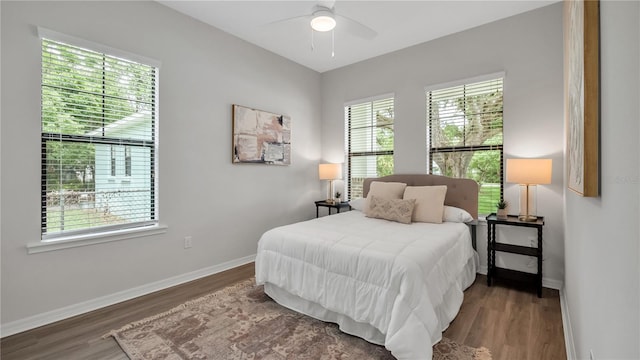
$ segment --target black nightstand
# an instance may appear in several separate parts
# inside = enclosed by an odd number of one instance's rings
[[[329,204],[326,200],[322,200],[320,201],[315,201],[316,211],[316,218],[320,217],[319,216],[319,207],[327,207],[328,209],[328,214],[331,215],[331,209],[337,209],[337,213],[340,213],[341,209],[347,208],[351,211],[351,208],[348,202],[330,203]]]
[[[544,223],[544,217],[538,216],[536,221],[520,221],[516,215],[508,215],[507,219],[498,219],[495,213],[486,217],[488,227],[487,248],[488,259],[487,284],[490,287],[493,277],[519,281],[527,281],[535,284],[537,288],[537,293],[538,297],[542,297],[542,257],[543,252],[542,247],[543,243],[543,239],[542,235]],[[496,241],[496,225],[502,225],[535,228],[537,229],[537,247],[533,247],[516,245],[500,243]],[[496,251],[531,256],[537,258],[537,274],[533,274],[525,272],[502,268],[495,266]]]

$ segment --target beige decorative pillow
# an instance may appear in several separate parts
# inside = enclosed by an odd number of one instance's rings
[[[373,196],[377,197],[380,199],[402,199],[407,184],[403,183],[395,182],[384,182],[375,181],[371,182],[369,191],[367,195],[367,200],[364,208],[366,213],[370,206],[370,197]]]
[[[410,186],[405,188],[403,199],[415,199],[416,201],[415,207],[412,218],[413,222],[443,223],[444,207],[444,200],[446,195],[447,187],[445,184],[440,186]]]
[[[406,224],[411,223],[412,215],[415,204],[415,199],[402,200],[404,199],[386,199],[371,195],[368,196],[370,208],[364,213],[368,217],[377,218],[394,221]]]

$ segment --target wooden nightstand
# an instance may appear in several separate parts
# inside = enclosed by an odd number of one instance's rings
[[[328,209],[328,214],[331,215],[331,209],[337,209],[336,213],[340,213],[342,209],[347,208],[351,211],[351,208],[348,202],[330,203],[329,204],[326,200],[322,200],[320,201],[315,201],[316,211],[316,218],[320,217],[319,216],[319,207],[327,207]]]
[[[543,239],[542,235],[544,223],[544,217],[538,216],[536,221],[520,221],[516,215],[508,215],[507,219],[498,219],[495,213],[486,217],[488,231],[487,242],[488,265],[487,276],[487,285],[491,287],[492,277],[503,278],[511,280],[532,282],[536,285],[538,297],[542,297],[542,264],[543,252],[542,247],[543,243]],[[496,241],[496,225],[502,225],[533,228],[537,228],[537,247],[533,247],[516,245],[500,243]],[[530,273],[497,267],[495,264],[496,251],[531,256],[537,258],[537,274]]]

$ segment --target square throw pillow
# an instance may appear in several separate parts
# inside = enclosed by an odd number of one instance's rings
[[[406,199],[415,199],[416,201],[412,219],[412,221],[416,222],[439,223],[443,223],[444,207],[444,200],[446,195],[447,187],[446,185],[439,185],[437,186],[412,186],[406,187],[403,198]]]
[[[366,197],[370,200],[369,202],[370,206],[369,211],[365,213],[367,217],[383,219],[407,224],[411,223],[412,215],[415,204],[415,199],[410,199],[406,200],[402,199],[386,199],[371,195]]]
[[[377,197],[380,199],[402,199],[405,189],[407,185],[405,183],[391,182],[384,182],[375,181],[371,182],[369,192],[366,198],[365,211],[365,215],[370,207],[370,197],[373,196]]]

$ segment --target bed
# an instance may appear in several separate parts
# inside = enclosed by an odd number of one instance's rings
[[[478,184],[471,179],[457,179],[434,175],[411,174],[365,179],[363,192],[366,197],[372,187],[393,186],[399,183],[415,189],[446,187],[444,221],[440,223],[416,222],[404,223],[369,217],[357,209],[351,211],[275,228],[265,232],[259,241],[256,259],[256,283],[264,285],[264,292],[281,305],[321,320],[337,323],[342,331],[386,347],[398,359],[432,359],[432,345],[441,340],[442,333],[456,316],[462,303],[464,290],[474,282],[479,258],[474,248],[475,220],[477,220]],[[379,197],[372,191],[367,201],[374,201]]]

